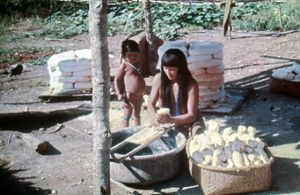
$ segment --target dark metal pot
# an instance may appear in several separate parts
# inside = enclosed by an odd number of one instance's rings
[[[183,162],[183,154],[186,143],[186,139],[183,134],[175,130],[171,130],[162,137],[153,142],[147,147],[132,156],[127,158],[121,162],[114,162],[113,158],[111,158],[110,165],[110,172],[111,178],[123,183],[127,184],[142,185],[144,186],[163,181],[167,180],[173,177],[178,173]],[[133,129],[131,128],[126,128],[119,131],[112,133],[112,146],[116,145],[139,130],[138,128]],[[131,144],[126,144],[124,147],[117,150],[115,152],[123,155],[130,151],[138,146]]]

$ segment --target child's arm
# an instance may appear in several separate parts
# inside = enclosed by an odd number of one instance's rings
[[[125,65],[126,64],[122,63],[119,68],[114,80],[114,86],[116,91],[117,97],[118,95],[118,100],[122,101],[123,99],[124,98],[120,88],[120,82],[124,79],[125,71]]]

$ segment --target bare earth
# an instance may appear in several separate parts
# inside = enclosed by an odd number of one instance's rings
[[[225,88],[251,89],[251,93],[244,103],[231,115],[203,113],[206,121],[210,119],[222,119],[226,125],[231,126],[235,129],[241,124],[255,126],[258,130],[258,136],[266,140],[272,153],[276,157],[272,166],[272,188],[268,191],[258,192],[254,194],[300,194],[300,101],[299,97],[269,91],[269,77],[272,69],[290,65],[294,62],[300,62],[300,33],[293,33],[283,36],[275,37],[276,33],[266,32],[233,32],[231,40],[223,37],[221,31],[205,31],[190,34],[181,39],[188,41],[218,41],[224,45],[225,83]],[[35,119],[28,121],[13,121],[13,123],[0,123],[0,193],[5,186],[9,189],[3,194],[44,194],[81,195],[92,194],[92,136],[87,133],[92,130],[92,113],[69,118]],[[48,82],[49,76],[46,64],[42,66],[27,66],[22,74],[12,78],[5,75],[0,75],[0,103],[35,103],[42,101],[37,97],[46,90],[47,86],[34,86],[38,82]],[[164,182],[145,187],[121,186],[111,182],[111,194],[179,194],[190,195],[203,193],[189,174],[187,168],[185,166],[176,177]],[[30,38],[21,39],[17,42],[1,46],[2,47],[28,46],[45,47],[53,47],[58,46],[66,48],[67,50],[89,48],[89,35],[81,35],[69,39],[53,40]],[[34,151],[19,138],[21,132],[27,132],[35,135],[42,140],[47,141],[51,146],[50,151],[42,155]],[[110,59],[110,66],[115,67],[119,65],[120,43],[126,36],[108,37],[109,53],[115,57]],[[123,112],[118,104],[111,104],[110,117],[111,130],[115,131],[121,128],[121,119]],[[144,125],[149,124],[146,109],[142,113],[142,121]],[[57,122],[66,126],[55,133],[49,133],[57,128]],[[81,101],[73,104],[89,103]]]

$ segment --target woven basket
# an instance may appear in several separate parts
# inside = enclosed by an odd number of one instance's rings
[[[257,165],[243,168],[230,168],[226,169],[222,168],[217,168],[200,164],[197,163],[191,156],[189,148],[190,142],[192,138],[190,138],[187,142],[186,148],[187,156],[189,159],[189,170],[192,177],[202,190],[205,195],[230,194],[235,194],[253,192],[266,190],[270,189],[272,180],[271,165],[274,160],[273,156],[266,146],[264,148],[270,158],[269,162],[261,165]]]

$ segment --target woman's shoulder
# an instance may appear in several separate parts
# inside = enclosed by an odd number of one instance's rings
[[[153,81],[154,83],[158,81],[160,81],[161,77],[161,73],[157,73],[154,77]]]
[[[190,89],[197,88],[198,90],[198,82],[192,77],[191,76],[188,80],[188,89]]]
[[[197,85],[198,85],[197,81],[192,77],[189,77],[188,82],[188,84],[192,86]]]

